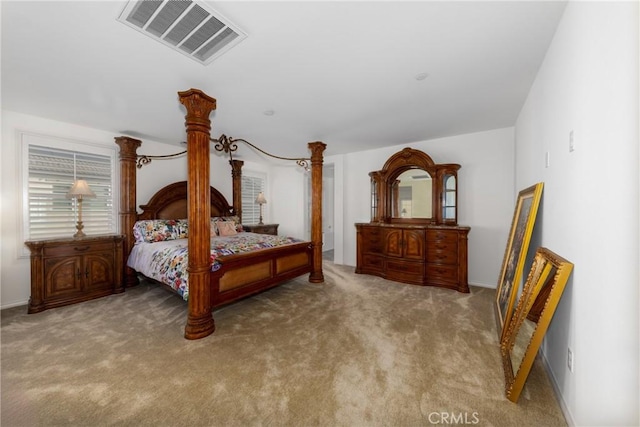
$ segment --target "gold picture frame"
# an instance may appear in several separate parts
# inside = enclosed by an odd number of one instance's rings
[[[500,276],[497,287],[495,308],[499,339],[501,344],[505,338],[508,323],[512,316],[522,274],[543,190],[543,183],[538,183],[519,192],[504,257]]]
[[[505,340],[501,344],[501,352],[505,377],[505,389],[507,398],[516,404],[523,389],[543,339],[563,293],[574,265],[565,259],[546,248],[539,248],[536,252],[533,263],[518,303],[508,327]]]

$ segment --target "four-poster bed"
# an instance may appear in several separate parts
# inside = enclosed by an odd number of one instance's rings
[[[216,329],[211,310],[217,306],[256,293],[303,274],[309,273],[309,281],[313,283],[323,283],[321,214],[322,210],[322,171],[324,142],[309,142],[312,186],[311,203],[311,241],[294,241],[272,248],[218,257],[216,261],[220,263],[212,272],[212,218],[239,216],[241,211],[241,169],[244,162],[237,160],[230,160],[233,183],[233,205],[229,205],[224,196],[210,184],[210,112],[216,108],[216,100],[196,89],[177,93],[187,112],[186,116],[188,181],[171,184],[159,190],[142,208],[143,212],[138,215],[136,205],[136,163],[139,157],[137,150],[141,144],[140,140],[124,136],[115,139],[120,148],[120,221],[121,233],[125,236],[124,261],[125,266],[136,241],[133,230],[139,220],[174,220],[187,219],[188,233],[188,316],[184,334],[186,339],[198,339],[210,335]],[[124,280],[127,287],[137,283],[137,272],[129,267],[124,267]]]

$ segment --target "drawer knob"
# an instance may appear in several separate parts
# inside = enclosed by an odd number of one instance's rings
[[[89,249],[91,247],[87,246],[82,246],[84,247],[74,247],[74,250],[77,251],[85,251]]]

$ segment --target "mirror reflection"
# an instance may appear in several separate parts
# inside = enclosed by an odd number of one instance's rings
[[[410,169],[400,174],[397,179],[394,194],[393,210],[395,218],[432,218],[433,213],[432,208],[432,191],[433,185],[431,176],[427,171],[420,169]]]
[[[526,351],[536,327],[536,323],[526,319],[521,325],[514,341],[514,346],[511,352],[512,371],[516,374],[522,364]]]
[[[509,400],[516,402],[524,386],[541,344],[552,318],[572,269],[574,265],[546,248],[538,248],[531,269],[524,286],[504,340],[501,344],[506,383],[506,393]]]
[[[525,354],[537,325],[537,317],[535,320],[528,318],[536,302],[539,298],[541,288],[543,289],[547,286],[551,286],[550,283],[555,274],[555,268],[539,254],[535,258],[525,285],[523,289],[519,290],[518,303],[514,313],[513,327],[511,342],[511,355],[512,369],[515,376],[523,362]],[[548,295],[547,291],[544,295]]]

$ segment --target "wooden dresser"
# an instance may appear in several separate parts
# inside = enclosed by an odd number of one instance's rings
[[[356,273],[370,274],[405,283],[443,287],[469,293],[467,266],[467,241],[470,228],[457,225],[458,201],[458,176],[459,164],[437,164],[424,152],[409,148],[405,148],[390,157],[381,170],[371,172],[371,223],[355,223],[357,231],[357,258]]]
[[[463,292],[469,292],[467,268],[467,238],[470,227],[450,226],[357,223],[356,227],[357,231],[357,260],[356,273],[376,275],[390,280],[419,285],[428,285],[448,288]]]
[[[51,308],[75,303],[124,291],[123,280],[123,235],[103,235],[78,238],[68,238],[31,241],[24,242],[31,252],[31,295],[28,307],[28,313],[36,313]]]

